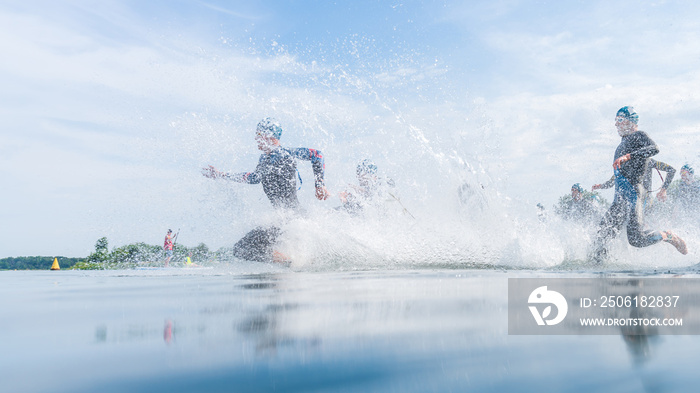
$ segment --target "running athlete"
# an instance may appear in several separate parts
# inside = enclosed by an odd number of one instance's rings
[[[258,123],[255,137],[258,147],[263,153],[260,157],[255,171],[231,174],[219,171],[211,165],[203,169],[203,176],[214,179],[221,178],[242,183],[255,184],[262,183],[263,189],[274,208],[296,211],[301,210],[297,194],[297,174],[296,159],[310,161],[313,169],[315,182],[315,192],[317,199],[324,200],[328,198],[328,192],[324,184],[324,158],[319,150],[304,148],[285,148],[281,146],[280,140],[282,129],[274,119],[267,118]],[[274,253],[273,248],[277,238],[281,232],[280,228],[274,227],[266,228],[257,228],[245,235],[234,247],[234,255],[247,260],[260,261],[268,261],[273,260]]]
[[[357,215],[362,212],[365,206],[372,203],[376,198],[381,196],[385,193],[392,196],[386,189],[395,186],[393,179],[383,179],[378,176],[378,168],[371,160],[365,159],[357,165],[356,172],[358,185],[351,185],[352,190],[346,190],[338,194],[342,203],[342,208],[352,215]]]
[[[670,192],[673,202],[683,215],[687,215],[697,211],[698,207],[700,204],[700,182],[694,178],[694,169],[687,164],[684,164],[680,171],[681,179],[673,183]]]
[[[577,183],[571,186],[571,193],[570,197],[566,196],[561,198],[559,203],[555,208],[555,212],[561,215],[564,219],[569,220],[586,223],[592,222],[600,217],[601,213],[600,205],[596,194],[586,193],[580,184]]]
[[[601,258],[606,254],[605,243],[616,236],[627,221],[627,237],[630,244],[635,247],[646,247],[659,242],[663,240],[671,244],[682,254],[687,254],[687,247],[684,241],[678,236],[669,231],[652,231],[644,229],[643,212],[642,208],[644,188],[643,181],[647,166],[647,160],[659,152],[657,145],[645,132],[638,130],[638,116],[632,107],[626,106],[617,111],[615,122],[617,130],[622,139],[615,152],[613,166],[615,177],[615,194],[613,202],[609,209],[605,214],[599,225],[593,258],[600,262]]]

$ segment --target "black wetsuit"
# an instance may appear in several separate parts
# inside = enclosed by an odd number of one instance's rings
[[[223,176],[234,181],[252,184],[262,183],[264,192],[274,207],[299,211],[300,207],[297,195],[297,178],[296,159],[311,161],[317,188],[324,186],[324,160],[320,151],[312,149],[302,148],[291,149],[279,147],[269,154],[262,154],[254,172],[239,173],[231,175],[227,174]],[[281,233],[281,229],[275,226],[269,227],[258,227],[248,233],[234,245],[233,252],[234,256],[247,260],[267,262],[273,260],[273,247],[278,237]]]
[[[643,181],[644,188],[648,194],[652,192],[652,184],[653,170],[663,171],[667,173],[666,177],[663,182],[661,188],[668,189],[675,175],[675,170],[672,166],[660,161],[655,160],[650,158],[647,165],[645,175]]]
[[[649,158],[647,161],[646,169],[644,175],[642,183],[645,191],[644,202],[646,208],[652,195],[653,171],[655,169],[659,171],[663,171],[667,173],[666,177],[663,182],[661,188],[668,189],[675,175],[676,170],[669,164]],[[608,181],[600,185],[600,189],[607,189],[614,186],[616,178],[614,174]]]
[[[599,225],[596,244],[598,254],[604,251],[606,241],[615,237],[627,221],[627,235],[629,243],[636,247],[645,247],[657,243],[663,239],[659,232],[644,230],[643,213],[643,197],[645,193],[643,181],[647,171],[648,159],[659,152],[657,145],[642,131],[637,131],[629,135],[623,137],[615,152],[614,160],[630,153],[630,160],[622,164],[619,170],[615,170],[615,194],[613,202],[609,209],[605,214]]]

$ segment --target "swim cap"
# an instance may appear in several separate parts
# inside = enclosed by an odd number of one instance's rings
[[[274,119],[269,117],[262,120],[258,123],[256,131],[259,133],[268,135],[272,136],[277,139],[280,139],[282,133],[282,129],[278,122]]]
[[[694,170],[687,164],[686,164],[681,167],[681,171],[687,171],[691,174],[694,174]]]
[[[638,115],[632,106],[625,106],[623,107],[617,111],[616,117],[622,117],[630,121],[635,124],[638,124]]]
[[[571,189],[573,190],[577,190],[579,192],[583,193],[584,191],[580,183],[577,183],[573,185]]]
[[[357,167],[357,175],[359,176],[365,174],[373,174],[373,175],[377,173],[377,167],[371,160],[367,159],[364,159]]]

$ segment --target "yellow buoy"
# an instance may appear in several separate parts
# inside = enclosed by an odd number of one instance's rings
[[[60,270],[60,267],[57,258],[55,258],[52,265],[51,270]]]

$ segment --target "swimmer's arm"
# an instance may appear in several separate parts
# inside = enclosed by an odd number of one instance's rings
[[[613,175],[609,180],[601,184],[599,184],[593,185],[592,190],[603,189],[608,189],[613,187],[615,182],[615,176]]]
[[[298,159],[307,161],[311,161],[312,167],[314,173],[315,181],[316,186],[324,186],[324,178],[325,166],[323,154],[320,150],[305,148],[297,148],[295,149],[290,149],[293,156]]]
[[[663,171],[667,173],[667,175],[662,186],[663,189],[668,189],[675,175],[676,170],[670,165],[663,162],[658,161],[654,161],[653,167],[658,170]]]
[[[241,183],[256,184],[260,183],[261,179],[260,172],[260,162],[254,172],[249,172],[235,173],[233,174],[217,170],[216,168],[210,165],[207,167],[202,168],[202,173],[206,178],[216,179],[220,178],[237,182]]]

